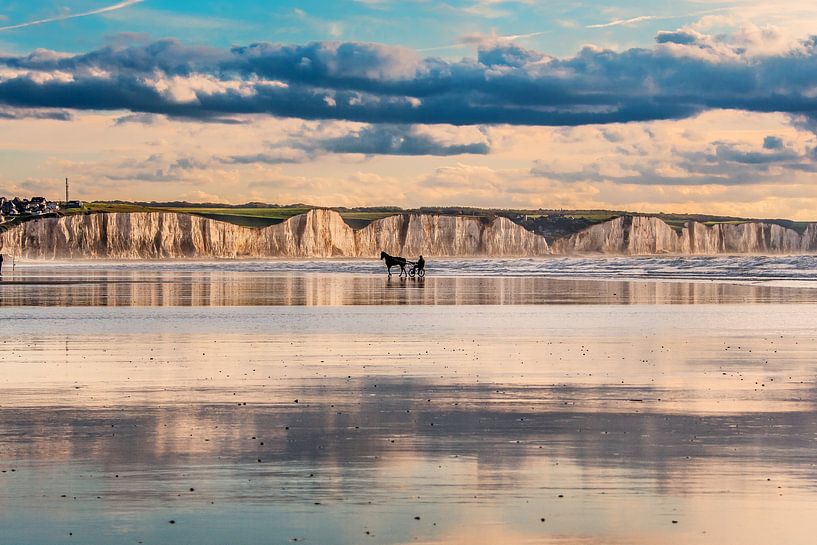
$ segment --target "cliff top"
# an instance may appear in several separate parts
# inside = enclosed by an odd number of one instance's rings
[[[375,220],[398,214],[415,213],[480,217],[488,221],[497,216],[506,217],[530,231],[544,236],[549,242],[578,232],[590,226],[623,216],[637,216],[658,217],[675,229],[680,229],[688,220],[706,224],[760,222],[776,224],[802,233],[809,223],[784,219],[751,218],[704,214],[648,213],[619,210],[514,209],[459,207],[422,207],[407,209],[394,206],[364,207],[319,207],[301,203],[284,205],[255,202],[236,205],[211,203],[107,201],[88,203],[89,210],[102,211],[170,211],[188,213],[250,227],[262,227],[279,223],[289,218],[316,208],[329,208],[338,212],[347,224],[356,229],[362,228]]]
[[[373,221],[398,214],[413,213],[477,217],[487,222],[496,217],[505,217],[528,230],[545,237],[550,242],[571,235],[589,227],[622,216],[643,216],[659,218],[675,229],[681,229],[686,222],[693,221],[706,224],[760,222],[776,224],[802,233],[809,223],[780,219],[765,219],[696,214],[641,213],[615,210],[505,209],[463,207],[421,207],[409,210],[391,206],[354,208],[336,207],[328,208],[339,213],[346,223],[355,229],[361,229]],[[209,203],[164,202],[98,201],[84,203],[81,208],[60,212],[59,215],[117,212],[170,212],[190,214],[252,228],[260,228],[280,223],[292,217],[320,207],[303,204],[281,205],[255,202],[238,205],[229,205]],[[15,223],[27,220],[21,217]],[[12,224],[0,226],[8,228]]]

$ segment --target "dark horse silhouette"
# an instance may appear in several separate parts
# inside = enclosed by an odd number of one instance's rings
[[[389,276],[391,276],[391,268],[394,266],[399,266],[401,269],[400,277],[404,275],[408,276],[405,268],[407,262],[405,258],[397,256],[392,256],[381,250],[380,259],[385,261],[387,267]]]

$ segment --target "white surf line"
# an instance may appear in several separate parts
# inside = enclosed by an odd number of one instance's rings
[[[143,2],[145,0],[126,0],[116,4],[81,13],[73,14],[68,14],[26,22],[18,24],[0,27],[0,31],[5,31],[24,28],[60,21],[96,15],[118,10]]]

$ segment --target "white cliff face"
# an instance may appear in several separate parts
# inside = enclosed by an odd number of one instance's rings
[[[541,256],[550,253],[545,239],[532,233],[504,218],[498,218],[489,223],[476,218],[422,215],[414,214],[395,216],[373,222],[363,230],[355,231],[334,211],[317,209],[264,229],[252,229],[200,217],[173,213],[121,213],[80,215],[31,221],[0,234],[0,252],[31,259],[85,258],[144,259],[159,258],[315,257],[378,257],[381,250],[396,255],[417,256]]]
[[[30,221],[0,234],[0,252],[30,259],[90,258],[135,259],[168,258],[278,258],[378,257],[381,250],[402,256],[501,257],[596,254],[619,255],[655,255],[776,254],[817,253],[817,224],[809,224],[802,234],[775,224],[756,222],[708,225],[690,222],[677,230],[656,217],[624,216],[596,225],[557,241],[549,248],[545,239],[502,217],[487,222],[478,218],[416,214],[397,215],[375,221],[363,229],[355,231],[334,211],[317,209],[267,228],[253,229],[191,215],[171,213],[122,213],[81,215]]]
[[[710,226],[696,222],[689,222],[681,229],[674,229],[659,218],[637,216],[633,217],[620,217],[588,228],[578,233],[553,242],[553,253],[570,255],[590,253],[620,255],[651,255],[662,254],[685,255],[748,254],[793,254],[817,252],[817,225],[810,223],[802,235],[796,231],[778,225],[759,222],[748,222],[732,224],[723,223]]]
[[[619,255],[689,254],[690,250],[688,237],[678,233],[670,226],[658,218],[636,216],[634,217],[621,217],[592,226],[569,237],[555,241],[553,248],[554,253],[565,254],[576,254],[595,253]]]
[[[550,253],[545,239],[515,224],[506,218],[496,218],[489,224],[477,218],[415,214],[388,217],[374,222],[355,233],[361,255],[379,256],[381,249],[393,255],[458,256],[542,256]]]

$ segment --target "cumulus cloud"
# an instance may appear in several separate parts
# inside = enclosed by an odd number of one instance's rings
[[[481,64],[487,67],[515,67],[520,68],[533,63],[543,60],[544,56],[540,53],[526,49],[520,46],[507,42],[492,42],[494,43],[479,48],[477,61]]]
[[[133,159],[124,160],[118,163],[113,171],[105,174],[106,179],[117,181],[138,181],[153,182],[186,181],[194,179],[190,173],[199,170],[205,170],[209,167],[209,163],[195,157],[185,156],[169,158],[161,154],[155,154],[142,161]]]
[[[638,155],[628,159],[624,150],[619,150],[619,161],[613,165],[607,160],[593,161],[573,170],[562,168],[550,160],[536,160],[530,174],[566,183],[586,182],[646,186],[746,186],[775,184],[784,185],[793,183],[793,172],[809,173],[817,172],[814,149],[807,147],[800,149],[787,146],[781,138],[767,135],[759,148],[740,143],[715,141],[703,149],[693,150],[674,149],[670,157],[651,154]]]
[[[812,83],[817,80],[817,41],[806,40],[795,50],[775,55],[753,56],[741,48],[721,43],[715,49],[710,41],[687,31],[661,35],[653,48],[614,51],[587,47],[571,58],[558,59],[505,42],[484,46],[476,59],[453,61],[421,57],[412,50],[378,44],[325,42],[302,45],[254,44],[229,50],[185,45],[172,39],[120,48],[110,46],[76,56],[46,51],[0,58],[0,104],[14,108],[47,108],[92,110],[120,110],[193,119],[230,119],[237,115],[260,114],[307,119],[333,119],[375,123],[408,124],[498,124],[567,126],[685,118],[713,108],[806,115],[817,109]]]

